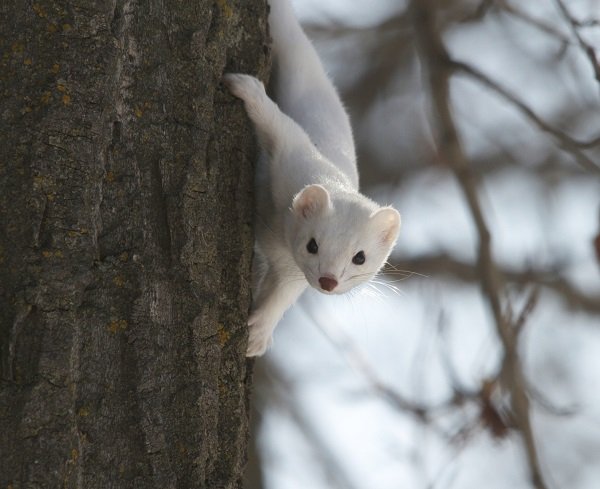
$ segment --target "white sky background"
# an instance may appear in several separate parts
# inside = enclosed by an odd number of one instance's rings
[[[399,294],[381,287],[379,298],[366,290],[352,297],[325,296],[311,290],[285,317],[276,330],[274,347],[267,357],[286,375],[298,409],[354,488],[530,489],[520,438],[514,433],[504,440],[493,439],[486,430],[476,429],[466,443],[450,445],[430,427],[393,408],[371,389],[362,372],[352,363],[353,356],[334,344],[349,338],[379,378],[409,400],[436,405],[449,399],[452,385],[446,362],[450,363],[463,388],[474,388],[499,365],[499,349],[490,316],[477,285],[459,285],[434,278],[414,277],[396,284]],[[600,318],[567,310],[558,297],[545,290],[528,322],[522,341],[522,357],[530,384],[557,409],[570,411],[569,415],[554,414],[533,401],[533,421],[543,469],[550,489],[598,489],[600,479]],[[591,296],[600,294],[600,267],[594,258],[591,242],[599,227],[600,180],[592,175],[556,182],[549,188],[525,168],[514,168],[494,173],[483,181],[480,198],[493,236],[495,261],[508,268],[546,268],[560,262],[567,278]],[[545,62],[560,49],[557,42],[520,22],[491,15],[489,19],[452,32],[445,40],[453,56],[473,64],[524,99],[541,117],[550,119],[565,100],[584,111],[599,109],[577,136],[582,139],[600,134],[600,84],[594,81],[589,62],[573,46],[564,63]],[[451,176],[432,167],[402,181],[393,195],[387,187],[373,197],[384,202],[391,199],[404,218],[396,253],[403,258],[444,251],[462,260],[474,260],[477,236],[457,185]],[[456,115],[468,155],[474,157],[489,150],[490,141],[520,155],[534,167],[545,158],[551,139],[530,126],[521,116],[489,92],[463,78],[453,81],[452,92]],[[281,406],[267,404],[260,436],[267,489],[340,488],[323,467],[310,442]],[[346,14],[370,26],[382,17],[371,1],[295,1],[302,19],[331,18],[342,21]],[[393,131],[399,127],[404,100],[412,100],[412,111],[428,111],[418,93],[398,93],[369,120],[379,119],[377,144],[408,146]],[[551,0],[538,0],[516,4],[569,36]],[[565,2],[575,15],[600,17],[600,8],[597,0],[573,0]],[[478,416],[467,409],[452,417],[440,413],[439,422],[450,432]],[[588,37],[590,42],[600,42],[600,34]],[[567,156],[562,164],[575,165]],[[339,57],[340,66],[350,61]],[[329,341],[326,332],[338,339]]]

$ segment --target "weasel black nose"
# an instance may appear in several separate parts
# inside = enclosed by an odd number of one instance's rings
[[[320,284],[322,289],[327,291],[329,292],[333,290],[338,284],[338,283],[335,279],[328,277],[321,277],[319,278],[319,282]]]

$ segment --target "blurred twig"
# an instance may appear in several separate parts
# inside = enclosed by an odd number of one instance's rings
[[[562,0],[555,0],[556,4],[569,25],[573,34],[577,40],[581,48],[589,60],[593,70],[596,80],[600,83],[600,63],[599,63],[595,53],[595,48],[585,41],[579,32],[580,23],[573,18],[564,4]]]
[[[600,314],[600,297],[586,294],[569,283],[563,278],[558,276],[553,272],[532,269],[518,270],[502,268],[501,275],[506,282],[521,285],[537,285],[550,290],[557,294],[570,308],[580,310],[592,314]],[[425,255],[403,260],[389,260],[394,267],[426,275],[444,275],[467,282],[475,282],[479,280],[479,271],[476,264],[465,262],[446,254],[439,254],[435,255]]]
[[[321,432],[312,425],[310,416],[303,407],[301,401],[294,389],[295,382],[287,377],[281,366],[269,360],[268,355],[256,363],[257,367],[261,369],[265,383],[265,387],[269,389],[269,397],[275,400],[278,406],[287,412],[315,453],[315,458],[320,464],[329,487],[343,489],[353,489],[357,487],[347,474],[334,452],[322,438]]]
[[[533,310],[536,306],[538,302],[539,296],[539,287],[534,287],[529,296],[519,316],[515,319],[514,324],[515,334],[518,335],[520,334],[526,322]]]
[[[403,396],[395,389],[383,381],[377,374],[369,362],[352,340],[339,328],[327,321],[320,321],[311,310],[305,310],[311,320],[320,330],[331,344],[342,353],[348,362],[367,382],[372,391],[385,401],[394,409],[410,416],[427,426],[436,434],[454,444],[459,439],[465,442],[482,420],[481,418],[467,420],[454,434],[443,427],[443,423],[437,423],[436,420],[444,415],[462,407],[469,402],[481,405],[486,401],[485,381],[480,389],[468,389],[459,384],[457,377],[452,378],[453,394],[450,398],[436,405],[426,405],[409,400]]]
[[[401,10],[376,25],[360,26],[350,26],[331,20],[327,24],[309,25],[309,31],[314,38],[329,40],[334,38],[355,58],[369,61],[353,63],[347,71],[353,78],[352,84],[344,87],[344,97],[351,107],[353,118],[360,120],[372,109],[376,102],[398,92],[399,81],[409,77],[415,54],[414,40],[409,31],[409,16],[407,10]],[[516,95],[471,65],[448,59],[442,61],[451,63],[453,68],[473,78],[511,104],[540,130],[550,135],[559,148],[572,157],[585,170],[600,174],[600,167],[593,155],[586,154],[586,150],[600,148],[600,136],[587,141],[576,139],[543,119]],[[527,12],[505,0],[483,0],[471,20],[480,18],[492,8],[506,12],[530,24],[554,37],[565,46],[576,43],[552,25],[532,16]],[[363,161],[378,156],[369,154],[358,140],[359,159]],[[517,163],[526,164],[515,159],[505,157],[500,159],[500,166]],[[363,183],[374,183],[369,171],[363,173]],[[497,162],[487,162],[479,163],[494,169],[499,166]],[[575,31],[583,24],[569,17]],[[440,20],[438,27],[449,23],[446,11],[444,19]],[[566,121],[564,114],[556,114],[557,120]],[[403,157],[398,169],[403,169],[407,158]],[[387,169],[386,175],[396,172],[392,169]],[[576,110],[579,117],[585,114],[580,110]],[[587,43],[586,52],[592,54]],[[373,165],[365,163],[367,170]],[[586,43],[579,34],[582,43]]]
[[[461,61],[451,60],[449,56],[440,61],[446,63],[455,70],[462,72],[475,79],[509,102],[541,130],[553,136],[561,148],[571,154],[580,165],[587,170],[600,175],[600,168],[597,163],[587,156],[582,150],[600,146],[600,136],[588,141],[581,141],[576,139],[553,127],[540,118],[528,105],[523,102],[515,95],[495,81],[473,66]]]
[[[374,371],[370,364],[348,336],[339,329],[326,322],[319,321],[317,317],[308,309],[306,312],[314,323],[331,343],[335,347],[342,353],[353,368],[364,377],[370,387],[380,396],[397,409],[412,415],[418,420],[426,423],[430,421],[430,417],[429,413],[433,408],[418,404],[406,399],[395,390],[383,382]]]
[[[353,63],[352,67],[351,76],[356,76],[352,84],[344,93],[345,100],[352,100],[352,110],[357,119],[362,118],[378,99],[392,88],[398,76],[399,59],[404,58],[410,59],[412,55],[412,46],[409,27],[409,18],[405,10],[401,10],[378,24],[361,27],[342,25],[331,22],[325,27],[314,25],[308,26],[307,31],[312,39],[319,41],[334,38],[342,45],[346,44],[351,46],[352,55],[357,59],[370,61],[366,65],[361,62]]]
[[[508,375],[502,377],[504,387],[510,392],[512,411],[524,441],[533,484],[537,489],[547,489],[541,469],[531,423],[529,399],[518,353],[518,333],[513,329],[510,319],[505,316],[502,305],[503,293],[502,281],[493,259],[491,248],[491,236],[478,200],[476,178],[469,165],[453,118],[449,94],[449,81],[452,74],[452,64],[435,21],[436,4],[431,0],[412,0],[410,5],[414,18],[416,33],[421,51],[422,62],[428,74],[433,107],[437,123],[437,131],[441,152],[446,158],[447,163],[454,173],[465,197],[479,236],[478,264],[482,288],[491,309],[498,334],[504,349],[503,371]]]
[[[512,15],[516,18],[559,40],[563,45],[567,45],[571,43],[569,38],[559,30],[551,24],[547,23],[542,20],[535,17],[517,7],[506,0],[502,0],[498,2],[502,10]]]

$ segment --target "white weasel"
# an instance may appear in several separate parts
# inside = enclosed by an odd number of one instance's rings
[[[273,330],[285,312],[309,285],[326,294],[341,294],[371,279],[378,271],[389,255],[398,235],[401,215],[392,207],[380,207],[359,192],[355,150],[349,118],[332,83],[326,74],[316,51],[298,23],[289,0],[270,0],[270,32],[273,39],[274,68],[272,84],[276,103],[267,96],[263,84],[254,77],[242,74],[226,74],[223,81],[233,94],[244,101],[246,111],[254,125],[263,154],[258,165],[257,182],[256,257],[262,272],[255,289],[253,308],[248,323],[250,328],[247,356],[263,355],[271,343]]]

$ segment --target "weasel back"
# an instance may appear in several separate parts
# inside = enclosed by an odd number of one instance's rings
[[[299,124],[305,131],[320,153],[328,159],[346,175],[358,190],[358,176],[354,143],[350,121],[337,92],[326,72],[312,44],[303,31],[297,20],[292,6],[289,0],[269,0],[271,9],[269,18],[270,32],[273,39],[274,64],[271,86],[274,91],[274,98],[281,110]]]

